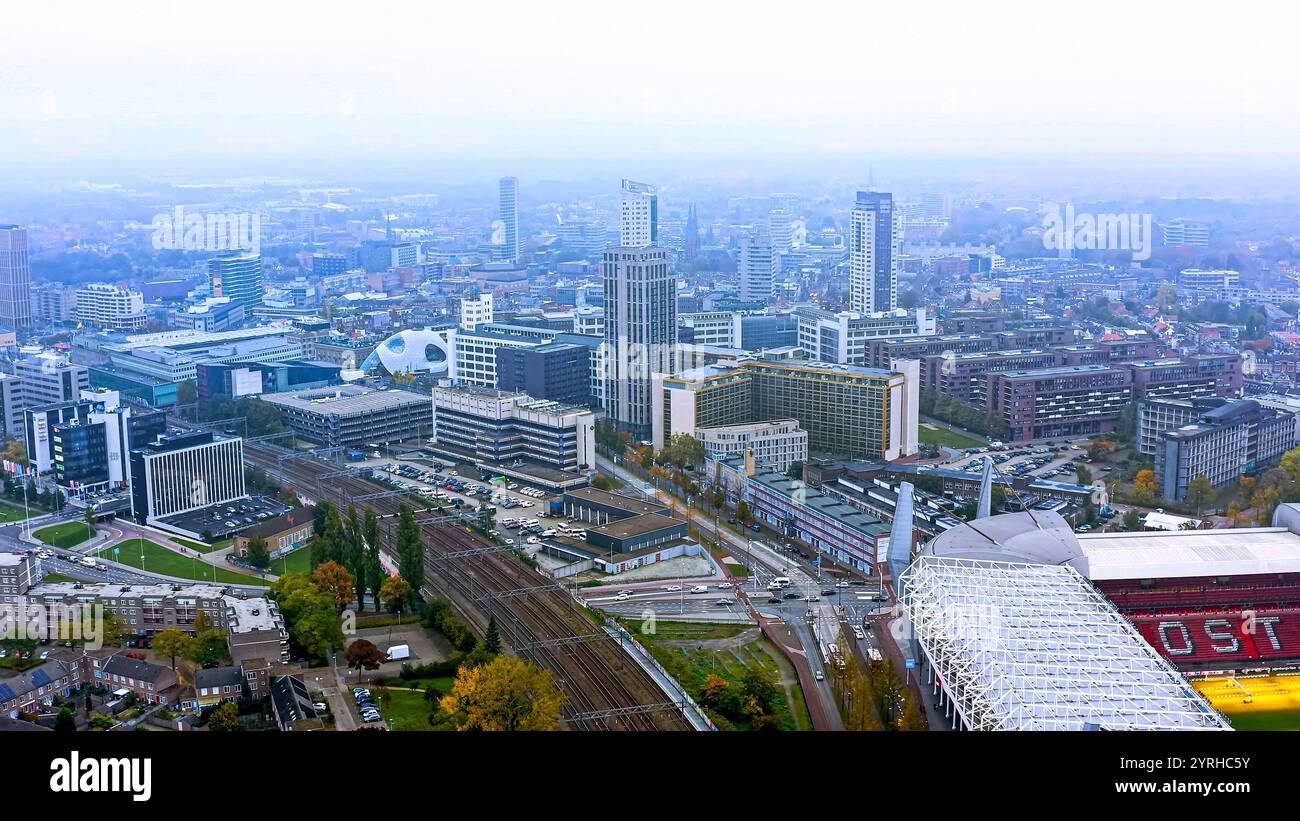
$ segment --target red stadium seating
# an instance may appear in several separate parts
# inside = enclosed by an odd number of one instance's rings
[[[1150,644],[1177,666],[1192,668],[1221,668],[1300,661],[1300,574],[1272,574],[1234,577],[1191,577],[1149,580],[1122,580],[1095,582],[1096,588],[1134,623]],[[1253,630],[1246,626],[1253,620]]]
[[[1211,614],[1138,616],[1133,619],[1140,632],[1155,649],[1178,665],[1230,665],[1261,661],[1274,662],[1300,658],[1300,609],[1250,611],[1254,614],[1245,616],[1239,610]]]

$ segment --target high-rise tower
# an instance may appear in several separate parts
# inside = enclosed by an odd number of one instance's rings
[[[866,313],[889,311],[895,307],[897,296],[898,262],[901,238],[891,193],[860,191],[850,215],[849,234],[849,263],[850,309]]]
[[[26,230],[16,225],[0,225],[0,324],[12,330],[23,330],[32,326],[31,306],[31,281],[27,234]]]

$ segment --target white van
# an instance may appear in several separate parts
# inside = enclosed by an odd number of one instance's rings
[[[709,589],[707,585],[698,585],[691,588],[690,593],[695,594],[700,594],[707,593]]]
[[[792,583],[790,578],[786,577],[776,577],[767,585],[767,589],[772,590],[781,590],[789,587]]]

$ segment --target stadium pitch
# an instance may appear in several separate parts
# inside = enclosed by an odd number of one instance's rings
[[[1211,704],[1228,718],[1235,729],[1242,731],[1271,730],[1292,731],[1300,730],[1300,675],[1270,675],[1255,677],[1214,677],[1193,681],[1194,686]]]

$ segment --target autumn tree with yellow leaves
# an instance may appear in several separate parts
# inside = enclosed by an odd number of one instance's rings
[[[512,656],[499,655],[489,663],[473,667],[465,666],[460,669],[450,695],[441,698],[441,708],[452,718],[459,730],[498,731],[553,731],[559,728],[559,711],[566,698],[554,681],[551,672]]]

